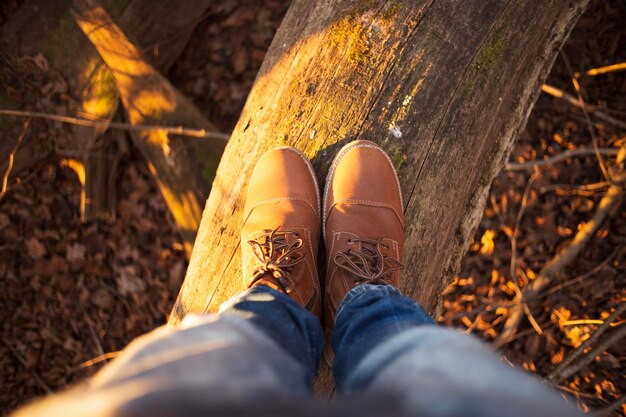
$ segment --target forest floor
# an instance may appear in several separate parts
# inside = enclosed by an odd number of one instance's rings
[[[131,339],[165,323],[186,269],[185,253],[172,219],[140,154],[131,145],[119,168],[117,212],[116,220],[81,223],[79,211],[80,182],[67,159],[55,153],[31,172],[9,182],[7,194],[0,201],[0,416],[26,402],[84,379],[104,366],[103,354],[120,351]],[[438,320],[492,342],[502,328],[507,305],[515,294],[515,281],[522,289],[593,214],[607,187],[597,160],[593,154],[520,172],[502,171],[493,184],[484,215],[456,280],[446,289],[444,310]],[[578,257],[557,275],[541,296],[527,305],[536,323],[535,327],[525,318],[515,339],[500,349],[509,363],[546,376],[597,330],[613,311],[626,303],[626,202],[611,209],[609,216]],[[224,0],[212,6],[168,76],[224,133],[232,130],[273,36],[290,2],[284,0]],[[547,83],[575,95],[571,73],[626,61],[626,6],[623,2],[595,0],[577,25],[555,63]],[[513,163],[550,157],[572,149],[593,145],[583,112],[562,100],[542,93],[510,158]],[[621,338],[568,378],[558,378],[557,387],[578,399],[579,407],[625,415],[626,373],[626,343]],[[17,107],[37,107],[37,100],[57,101],[63,92],[63,80],[45,65],[45,57],[24,57],[15,65],[21,72],[1,79]],[[617,119],[626,121],[626,71],[580,79],[584,100]],[[600,147],[616,149],[626,141],[626,131],[593,118],[594,133]],[[27,134],[52,141],[59,126],[33,120]],[[0,7],[0,24],[10,18],[23,1],[9,0]],[[610,327],[624,326],[625,314]],[[517,248],[512,253],[512,235]]]

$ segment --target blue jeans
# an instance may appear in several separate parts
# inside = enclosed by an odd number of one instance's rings
[[[365,284],[354,288],[345,298],[339,307],[336,316],[336,321],[332,336],[333,349],[337,354],[333,367],[333,371],[339,392],[353,391],[364,384],[364,380],[346,382],[350,373],[373,348],[403,330],[422,325],[432,325],[435,323],[419,304],[407,297],[402,296],[396,288],[389,286],[381,286]],[[316,316],[304,309],[288,296],[263,286],[257,286],[242,293],[225,303],[220,309],[220,316],[236,316],[246,319],[260,329],[282,347],[304,367],[304,377],[310,387],[319,367],[319,362],[324,346],[324,340],[321,325]]]
[[[266,287],[258,286],[243,292],[225,303],[218,314],[186,317],[179,328],[162,327],[132,342],[119,357],[96,374],[87,384],[18,411],[17,416],[62,415],[66,417],[90,415],[125,416],[266,415],[343,415],[468,416],[518,417],[533,416],[582,416],[555,391],[530,375],[504,363],[484,344],[471,336],[438,326],[419,305],[392,287],[363,285],[351,290],[339,307],[332,336],[333,347],[336,354],[333,369],[340,399],[329,403],[317,401],[311,395],[312,382],[318,368],[324,344],[322,328],[318,319],[287,296]]]

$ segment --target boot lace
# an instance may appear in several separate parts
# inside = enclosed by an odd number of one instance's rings
[[[297,232],[290,230],[279,230],[280,226],[272,231],[268,231],[253,239],[247,242],[252,248],[253,253],[256,259],[256,263],[253,270],[252,280],[249,286],[251,286],[261,279],[264,274],[270,273],[285,292],[290,292],[290,283],[288,278],[288,274],[294,266],[303,261],[304,257],[300,250],[303,245],[303,241]],[[290,243],[287,242],[287,236],[293,236],[296,238]]]
[[[391,278],[391,274],[404,268],[404,265],[395,258],[383,254],[381,248],[389,249],[389,245],[383,242],[382,238],[375,239],[355,238],[350,238],[347,243],[352,244],[361,241],[361,249],[350,249],[346,251],[335,254],[334,259],[335,264],[342,269],[355,276],[357,284],[369,283],[372,284],[390,284],[387,280]]]

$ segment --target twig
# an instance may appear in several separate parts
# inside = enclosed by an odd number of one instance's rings
[[[505,171],[523,171],[531,169],[535,167],[541,167],[561,162],[569,158],[595,155],[595,149],[591,148],[579,148],[565,151],[547,159],[539,160],[533,160],[521,163],[507,163],[505,167]],[[616,156],[619,150],[614,148],[599,148],[598,151],[604,156]]]
[[[612,182],[611,177],[605,164],[604,158],[599,151],[599,147],[593,124],[589,116],[588,110],[582,94],[582,89],[578,80],[574,75],[568,58],[564,51],[561,51],[561,55],[571,77],[572,83],[576,91],[580,107],[583,112],[587,126],[589,132],[592,140],[592,144],[598,161],[599,166],[604,177],[608,182]]]
[[[597,399],[597,396],[589,394],[574,390],[568,387],[561,385],[554,385],[554,387],[558,389],[568,393],[575,397],[578,401],[581,397],[584,398],[593,399]]]
[[[69,124],[84,126],[124,130],[129,131],[162,131],[166,133],[182,136],[201,138],[215,139],[225,141],[229,139],[230,135],[223,133],[206,131],[205,129],[192,129],[179,126],[134,125],[125,123],[100,120],[93,120],[47,113],[23,111],[4,109],[0,109],[0,115],[19,117],[25,117],[49,120]]]
[[[555,191],[559,194],[564,195],[571,194],[575,194],[579,191],[597,191],[610,186],[609,182],[602,181],[602,182],[586,184],[577,185],[563,184],[553,184],[546,186],[541,187],[539,190],[541,194],[551,191]]]
[[[7,168],[3,178],[2,187],[0,191],[0,200],[1,202],[6,193],[8,185],[8,180],[14,164],[14,160],[15,156],[25,137],[30,125],[32,119],[29,118],[25,121],[23,130],[18,139],[15,145],[9,155],[8,160]]]
[[[593,216],[589,222],[580,226],[575,236],[563,250],[555,256],[543,266],[538,274],[537,278],[526,287],[519,297],[517,295],[513,300],[517,302],[511,309],[502,331],[495,341],[496,345],[500,346],[511,340],[514,336],[516,332],[523,315],[523,307],[524,303],[538,295],[564,267],[573,261],[582,250],[588,241],[593,237],[605,218],[609,210],[620,198],[622,194],[622,187],[613,183],[609,188],[604,196],[599,203]]]
[[[543,92],[556,98],[560,98],[573,106],[580,108],[581,106],[579,101],[575,97],[568,93],[562,90],[552,86],[545,84],[542,87],[542,92]],[[620,120],[608,115],[595,106],[587,106],[587,108],[593,115],[599,119],[611,124],[622,129],[626,129],[626,123]]]
[[[521,291],[517,282],[516,266],[517,250],[516,252],[517,241],[517,237],[523,216],[526,209],[531,187],[539,173],[537,169],[531,176],[527,184],[521,202],[521,207],[517,214],[513,232],[511,238],[511,250],[510,273],[511,279],[515,287],[517,296],[521,295]]]
[[[576,320],[568,320],[562,323],[562,326],[575,326],[579,325],[596,324],[604,324],[605,320],[595,319],[580,319]]]
[[[595,415],[604,416],[608,416],[612,415],[614,411],[615,411],[626,402],[626,394],[625,394],[609,405],[603,408],[595,410],[594,413]]]
[[[558,381],[562,381],[575,374],[592,363],[596,357],[611,347],[625,337],[626,337],[626,325],[622,325],[614,332],[577,361],[568,367],[564,368],[560,373],[553,376],[553,380]]]
[[[27,362],[15,348],[6,340],[2,337],[0,339],[6,347],[16,358],[20,362],[22,366],[32,374],[33,378],[40,386],[45,392],[49,394],[53,392],[51,388],[47,385],[34,369],[28,366]]]
[[[511,340],[512,341],[518,340],[521,339],[526,336],[533,333],[535,330],[531,328],[530,329],[526,329],[516,334]],[[545,329],[550,329],[557,326],[552,322],[548,322],[543,325],[544,330]]]
[[[106,362],[107,358],[101,344],[99,339],[93,328],[92,324],[88,319],[87,321],[88,329],[98,353],[98,357],[102,357],[106,364]]]
[[[102,357],[105,362],[107,358],[98,336],[94,328],[93,324],[91,320],[88,316],[84,308],[82,309],[84,321],[87,325],[88,330],[96,349],[98,356],[98,358]],[[98,362],[93,362],[96,363]]]
[[[121,354],[121,351],[114,351],[112,352],[108,352],[100,355],[96,357],[81,363],[79,366],[80,369],[88,367],[103,361],[105,361],[109,359],[113,359],[117,357]]]
[[[598,340],[611,326],[626,310],[626,302],[617,308],[605,321],[603,324],[598,327],[594,333],[577,348],[568,355],[550,374],[548,378],[551,382],[556,383],[560,382],[575,373],[579,368],[576,371],[569,373],[570,365],[579,357],[583,354],[585,350]],[[622,326],[622,330],[626,329],[626,326]],[[592,359],[598,355],[594,355]]]
[[[547,290],[546,295],[552,294],[562,289],[582,281],[598,272],[605,266],[615,258],[626,246],[622,245],[616,248],[610,255],[599,264],[589,271],[583,274],[573,278],[559,285],[552,287],[548,292]]]
[[[516,292],[516,298],[521,298],[521,292],[517,280],[517,269],[516,265],[517,253],[517,236],[523,216],[527,206],[528,199],[532,185],[541,171],[537,170],[531,175],[522,198],[520,210],[518,212],[515,225],[511,239],[511,254],[510,271],[511,279],[514,285]],[[543,331],[533,316],[528,307],[524,303],[523,307],[528,319],[536,331],[539,335],[543,334]]]
[[[617,71],[622,71],[626,70],[626,62],[621,62],[623,63],[614,64],[606,66],[594,68],[587,71],[583,73],[577,72],[574,73],[575,78],[581,78],[582,75],[591,77]]]

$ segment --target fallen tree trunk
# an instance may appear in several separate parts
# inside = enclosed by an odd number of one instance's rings
[[[322,180],[336,151],[349,140],[366,139],[376,141],[388,151],[398,168],[405,204],[406,236],[403,290],[437,316],[442,292],[455,273],[482,214],[491,182],[506,160],[513,143],[521,130],[561,45],[585,7],[587,0],[547,1],[538,6],[532,2],[470,1],[460,2],[440,1],[348,2],[339,0],[319,2],[294,1],[275,37],[223,157],[205,209],[187,274],[169,321],[176,325],[186,314],[215,311],[221,303],[241,289],[239,234],[244,195],[251,170],[261,154],[276,145],[294,145],[311,158]]]
[[[183,8],[177,0],[132,0],[120,18],[120,27],[133,40],[143,53],[143,58],[159,72],[166,72],[182,52],[202,14],[210,6],[210,0],[195,1]],[[74,147],[81,149],[80,158],[85,165],[86,173],[84,219],[89,220],[99,218],[114,218],[116,200],[115,196],[116,168],[124,146],[122,133],[84,127],[74,127]],[[89,57],[82,71],[90,75],[75,87],[75,94],[80,103],[78,112],[85,116],[105,120],[112,120],[117,113],[119,102],[119,96],[111,72],[91,44],[87,43],[83,49]],[[73,35],[83,37],[77,29]],[[216,128],[207,124],[212,130]]]
[[[11,55],[18,53],[34,55],[42,51],[56,70],[60,71],[70,83],[73,97],[78,103],[72,110],[81,117],[112,121],[119,107],[119,97],[113,76],[93,46],[76,25],[70,12],[71,0],[46,1],[35,0],[23,6],[2,31],[2,48]],[[167,71],[183,50],[196,25],[210,5],[211,0],[198,0],[182,7],[177,0],[139,0],[125,1],[103,0],[102,4],[116,16],[123,11],[120,18],[120,27],[136,44],[142,53],[142,57],[159,72]],[[73,126],[72,136],[61,151],[84,166],[85,172],[81,214],[85,220],[114,217],[115,203],[116,165],[125,148],[124,134],[100,128]],[[41,158],[33,158],[32,146],[21,148],[13,174],[18,175]],[[198,169],[206,174],[205,179],[208,183],[201,201],[207,196],[211,180],[209,173],[214,171],[220,151]],[[191,154],[209,155],[213,147],[193,144]],[[188,249],[193,241],[193,234],[187,233]],[[203,125],[210,130],[216,130],[206,120]],[[8,154],[10,147],[5,151],[0,150],[0,155]],[[199,221],[199,209],[196,227]]]
[[[76,21],[95,47],[111,72],[124,107],[132,124],[149,124],[178,125],[190,128],[213,130],[212,126],[191,102],[187,99],[144,59],[140,50],[132,44],[97,1],[91,0],[74,0],[79,12],[76,16]],[[133,141],[146,158],[148,165],[181,232],[186,249],[190,253],[201,216],[201,207],[209,191],[217,165],[225,144],[222,140],[191,139],[169,134],[163,131],[132,132]]]

